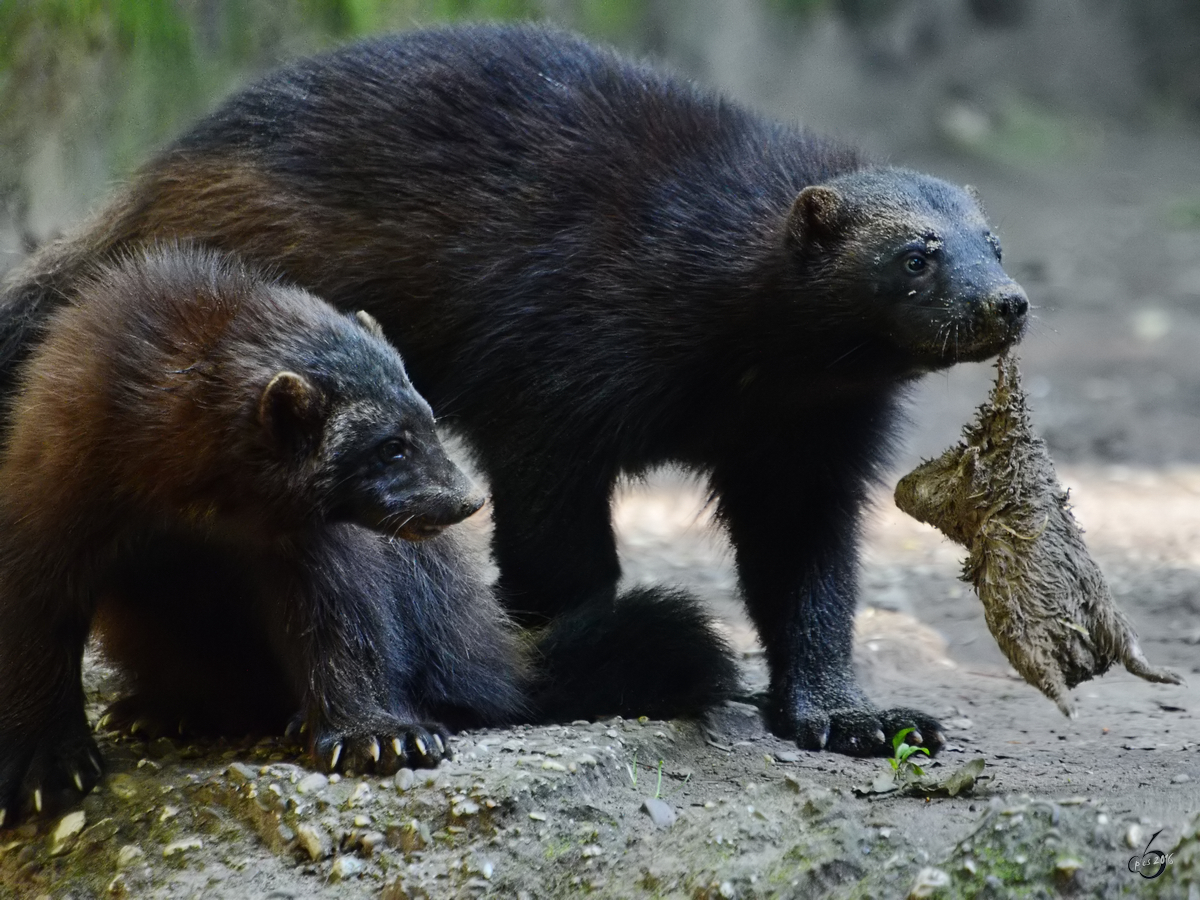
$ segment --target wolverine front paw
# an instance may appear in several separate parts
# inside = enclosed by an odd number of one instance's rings
[[[452,758],[447,731],[441,725],[392,722],[375,727],[319,730],[310,747],[310,753],[319,769],[330,772],[390,774],[402,767],[417,768],[435,768],[442,759]]]
[[[810,709],[795,718],[791,735],[803,750],[826,750],[853,756],[889,756],[893,753],[892,738],[902,730],[910,727],[913,731],[904,738],[908,743],[923,746],[935,755],[946,743],[943,727],[936,719],[917,710],[900,707],[881,710],[866,705],[846,708]]]
[[[85,724],[78,728],[64,728],[33,738],[21,736],[15,739],[0,736],[0,828],[9,828],[27,816],[49,815],[76,804],[93,788],[103,774],[102,760],[97,746]]]

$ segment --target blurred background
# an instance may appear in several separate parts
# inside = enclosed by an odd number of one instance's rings
[[[978,186],[1005,245],[1005,263],[1030,294],[1038,317],[1021,353],[1036,420],[1058,461],[1134,468],[1200,461],[1200,3],[1195,0],[0,0],[0,272],[77,219],[158,148],[230,92],[283,61],[374,33],[447,21],[520,18],[550,20],[650,58],[775,117],[796,120],[861,144],[882,159]],[[992,372],[982,364],[927,378],[915,393],[905,464],[946,446],[984,395]]]

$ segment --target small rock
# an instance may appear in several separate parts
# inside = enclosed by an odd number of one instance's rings
[[[107,789],[118,799],[124,801],[131,801],[136,797],[139,791],[138,781],[131,775],[124,773],[117,773],[109,777],[107,781]]]
[[[117,866],[121,868],[126,868],[145,857],[145,852],[139,845],[129,844],[121,847],[117,854],[116,859]]]
[[[590,858],[600,856],[603,852],[603,848],[595,844],[588,844],[582,847],[581,854],[583,858]]]
[[[299,844],[313,861],[317,861],[326,857],[332,852],[332,842],[324,830],[318,826],[308,823],[297,825],[296,836]]]
[[[478,804],[468,799],[464,799],[452,805],[451,810],[451,815],[457,818],[474,815],[478,813],[480,808]]]
[[[674,809],[663,801],[657,798],[646,798],[642,804],[642,808],[650,817],[655,826],[661,828],[669,828],[676,822],[677,815]]]
[[[579,765],[595,766],[599,764],[597,760],[594,756],[586,753],[583,753],[578,756],[577,761]]]
[[[721,882],[718,888],[718,895],[725,900],[732,900],[735,896],[735,890],[730,882]]]
[[[1083,867],[1083,863],[1078,859],[1071,857],[1065,857],[1057,860],[1055,867],[1056,875],[1060,876],[1064,879],[1071,879],[1077,871]]]
[[[429,826],[415,819],[406,824],[390,826],[387,830],[385,838],[389,846],[406,853],[424,849],[432,842],[432,835]]]
[[[361,835],[358,840],[358,844],[365,855],[369,856],[373,855],[377,848],[384,844],[385,838],[383,833],[376,831],[370,831]]]
[[[907,896],[908,900],[923,900],[934,896],[939,890],[950,886],[951,882],[950,876],[945,871],[932,867],[926,867],[919,871],[915,882]]]
[[[360,806],[370,801],[371,797],[371,792],[368,784],[361,782],[354,789],[349,800],[349,806]]]
[[[252,767],[240,762],[234,762],[227,768],[226,773],[230,780],[239,784],[244,784],[251,783],[257,778],[257,773]]]
[[[543,822],[547,820],[547,815],[543,812],[534,811],[529,813],[529,818],[534,821]]]
[[[1177,784],[1186,783],[1190,781],[1190,776],[1186,773],[1182,773],[1177,775],[1172,778],[1172,782]]]
[[[567,772],[567,767],[561,763],[554,760],[545,760],[540,767],[544,770],[563,772]]]
[[[164,858],[167,858],[178,855],[190,850],[201,849],[203,845],[201,839],[194,837],[189,837],[178,840],[168,844],[163,848],[162,854]]]
[[[112,817],[100,819],[81,833],[79,840],[81,844],[95,845],[108,843],[115,837],[119,830],[119,825]]]
[[[63,816],[51,836],[49,855],[55,856],[63,853],[76,836],[83,830],[86,822],[86,817],[83,810],[78,810]]]
[[[1126,846],[1132,849],[1141,849],[1145,836],[1144,831],[1141,825],[1136,823],[1131,823],[1125,831],[1124,839]]]
[[[394,782],[397,789],[402,792],[406,792],[412,788],[415,782],[415,774],[413,770],[409,768],[401,768],[396,773],[394,777]]]
[[[787,763],[795,763],[799,762],[800,756],[797,751],[782,751],[775,754],[776,760]]]
[[[358,877],[364,872],[366,867],[365,863],[353,856],[339,856],[334,862],[331,868],[329,878],[333,883]]]
[[[301,794],[308,794],[315,793],[323,789],[329,784],[329,780],[323,773],[313,772],[300,779],[296,786],[297,792]]]

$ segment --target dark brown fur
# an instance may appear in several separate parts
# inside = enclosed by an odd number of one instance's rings
[[[93,617],[103,646],[128,675],[133,693],[110,711],[113,724],[279,731],[293,718],[306,729],[309,751],[322,767],[388,772],[403,764],[433,765],[444,755],[445,728],[511,722],[523,708],[517,648],[491,592],[450,535],[438,532],[477,509],[483,498],[443,452],[429,407],[411,386],[398,356],[371,320],[339,313],[304,291],[266,280],[228,259],[184,249],[138,254],[77,285],[78,295],[49,323],[48,336],[25,366],[0,467],[0,824],[76,797],[97,781],[102,765],[84,715],[79,663]]]
[[[561,32],[528,26],[457,28],[384,37],[292,65],[237,95],[145,168],[109,210],[70,240],[44,252],[8,282],[0,309],[0,393],[13,366],[36,342],[47,311],[91,262],[156,237],[184,237],[272,266],[342,308],[365,308],[379,319],[411,368],[415,383],[474,452],[492,490],[501,597],[516,615],[543,623],[591,608],[597,623],[618,603],[619,561],[610,520],[611,487],[619,476],[670,462],[706,476],[735,550],[743,597],[767,651],[773,728],[804,746],[854,753],[890,753],[886,733],[913,726],[936,747],[941,726],[918,710],[876,710],[857,683],[851,661],[860,511],[890,452],[904,386],[927,371],[994,355],[1021,337],[1027,298],[1000,266],[999,247],[976,200],[962,189],[919,173],[874,165],[854,149],[754,115],[735,104]],[[702,654],[681,641],[662,658],[703,666]]]

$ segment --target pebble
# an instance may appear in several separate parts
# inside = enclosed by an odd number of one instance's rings
[[[50,850],[49,851],[52,856],[61,854],[73,840],[83,829],[86,823],[85,811],[79,810],[63,816],[51,836]]]
[[[370,831],[361,835],[358,840],[358,843],[364,853],[369,856],[374,854],[375,850],[385,843],[385,837],[383,833],[376,831]]]
[[[1186,773],[1182,773],[1177,775],[1172,778],[1172,782],[1177,784],[1186,783],[1190,781],[1190,776]]]
[[[334,862],[331,868],[329,877],[331,881],[337,882],[360,876],[366,870],[366,864],[354,856],[339,856]]]
[[[329,780],[324,774],[317,772],[313,772],[299,780],[296,786],[297,792],[301,794],[308,794],[317,792],[323,789],[329,784]]]
[[[942,888],[950,887],[951,881],[949,874],[942,870],[932,867],[926,867],[919,871],[915,882],[907,896],[907,900],[923,900],[934,897]]]
[[[529,813],[529,818],[534,821],[543,822],[547,820],[547,815],[543,812],[538,812],[534,811]]]
[[[121,868],[127,867],[140,860],[145,856],[145,852],[140,846],[133,844],[129,844],[121,847],[117,854],[116,859],[117,866]]]
[[[297,826],[296,831],[297,841],[313,861],[317,861],[326,857],[332,850],[332,844],[326,833],[320,827],[305,823]]]
[[[1141,824],[1134,823],[1129,825],[1125,832],[1124,839],[1126,846],[1132,849],[1140,849],[1144,841],[1145,834]]]
[[[180,839],[168,844],[163,849],[162,854],[164,858],[174,856],[190,850],[202,848],[203,844],[200,838],[194,837]]]
[[[231,780],[240,784],[251,783],[256,779],[257,773],[254,769],[244,763],[234,762],[227,768],[226,773]]]
[[[410,768],[401,768],[396,773],[394,777],[394,783],[399,792],[406,792],[412,788],[415,783],[415,772]]]
[[[655,826],[661,828],[669,828],[676,822],[677,814],[672,807],[660,799],[656,798],[646,798],[642,804],[642,808],[650,817]]]
[[[139,792],[139,786],[137,781],[134,777],[124,773],[118,773],[108,777],[107,788],[114,796],[123,801],[133,800]]]
[[[586,753],[578,755],[577,762],[580,765],[594,766],[598,765],[597,759],[593,756]]]
[[[1056,873],[1067,879],[1072,878],[1077,871],[1083,867],[1083,863],[1080,860],[1070,857],[1061,858],[1056,862],[1055,869]]]

